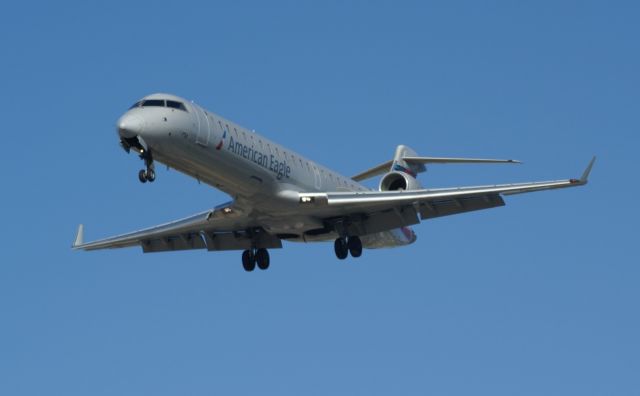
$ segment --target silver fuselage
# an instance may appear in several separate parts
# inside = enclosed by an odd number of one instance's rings
[[[126,112],[118,122],[119,126],[136,124],[131,132],[119,127],[120,136],[130,138],[136,136],[145,148],[150,150],[155,160],[225,192],[243,207],[254,212],[257,217],[264,213],[261,222],[266,230],[272,233],[291,235],[290,241],[324,241],[337,238],[335,232],[319,235],[309,235],[304,232],[322,227],[322,222],[315,216],[308,216],[301,212],[297,201],[299,192],[346,191],[370,191],[367,187],[308,159],[258,134],[182,98],[165,94],[154,94],[144,98],[171,98],[184,103],[187,111],[165,107],[135,107]],[[368,248],[375,248],[399,246],[414,242],[416,238],[412,230],[404,228],[362,236],[363,245]]]

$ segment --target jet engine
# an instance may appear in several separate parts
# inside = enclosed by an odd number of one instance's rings
[[[420,184],[415,178],[408,174],[401,172],[390,172],[385,175],[380,181],[379,190],[382,191],[413,190],[417,190],[423,188]]]

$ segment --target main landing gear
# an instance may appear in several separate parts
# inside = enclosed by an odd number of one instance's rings
[[[255,269],[256,265],[259,269],[264,270],[268,269],[270,263],[270,259],[269,255],[268,250],[263,248],[255,249],[252,248],[243,252],[242,257],[242,264],[245,271],[250,272]]]
[[[153,169],[149,168],[147,170],[143,169],[139,171],[138,176],[141,183],[146,183],[147,181],[152,182],[155,180],[155,172]]]
[[[345,260],[350,253],[353,258],[361,257],[362,253],[362,242],[358,236],[348,237],[349,238],[341,237],[336,239],[334,243],[334,250],[337,258],[341,260]]]
[[[152,155],[150,150],[142,150],[140,154],[140,158],[144,160],[146,168],[139,171],[138,176],[140,182],[142,183],[151,182],[155,181],[155,173]]]

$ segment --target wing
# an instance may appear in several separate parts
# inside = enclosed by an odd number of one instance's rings
[[[280,239],[259,229],[253,218],[240,208],[229,203],[211,210],[198,213],[189,217],[133,232],[87,243],[84,243],[84,227],[80,224],[76,238],[72,248],[78,250],[95,250],[109,248],[120,248],[140,245],[145,253],[167,251],[196,249],[219,250],[243,250],[253,247],[276,248],[282,247]]]
[[[428,189],[408,191],[388,191],[305,193],[300,193],[300,204],[308,207],[311,212],[330,221],[342,222],[345,217],[349,219],[349,232],[361,235],[418,223],[420,219],[426,219],[505,205],[502,196],[546,190],[581,186],[587,184],[589,174],[595,161],[595,156],[588,165],[580,179],[570,179],[551,181],[437,189]]]

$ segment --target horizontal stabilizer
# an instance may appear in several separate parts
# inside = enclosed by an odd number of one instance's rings
[[[427,157],[402,157],[401,159],[410,165],[441,164],[453,164],[474,163],[478,164],[487,163],[505,163],[520,164],[520,161],[511,159],[488,159],[466,158]],[[352,180],[357,181],[361,181],[386,173],[389,169],[393,162],[394,161],[388,161],[352,177]]]
[[[393,162],[394,161],[390,160],[379,165],[352,177],[351,179],[355,181],[360,181],[365,180],[388,172]]]
[[[517,160],[509,159],[487,159],[465,158],[456,158],[434,157],[406,157],[402,158],[408,163],[421,164],[430,164],[465,163],[515,163],[520,164],[521,162]]]

